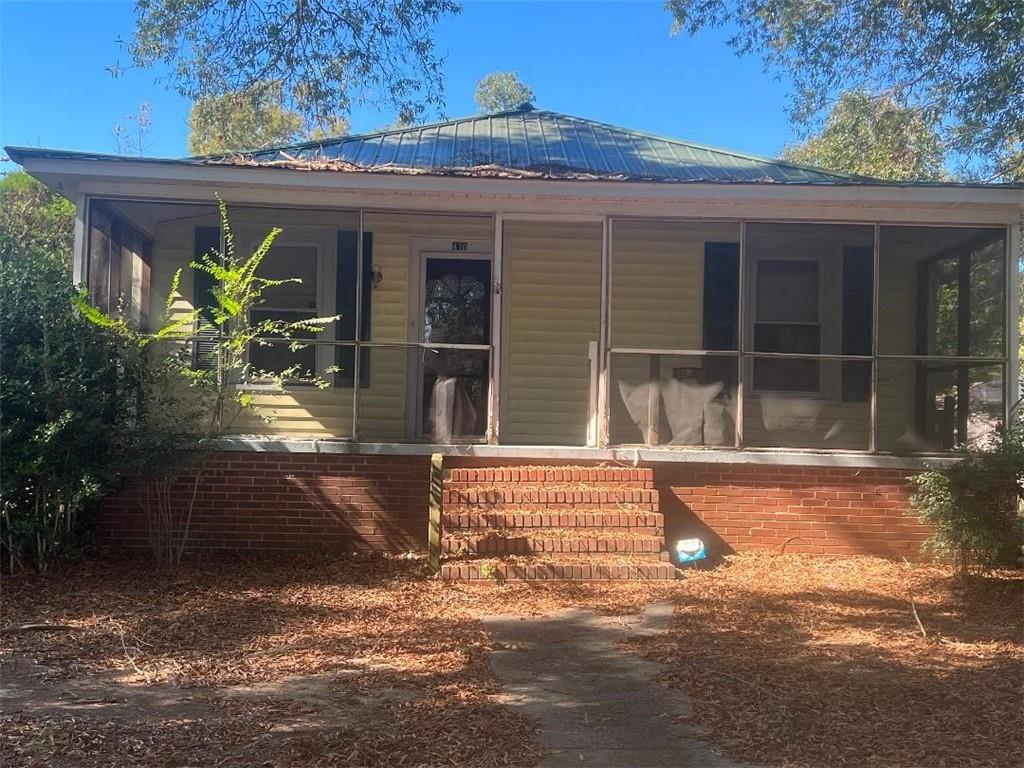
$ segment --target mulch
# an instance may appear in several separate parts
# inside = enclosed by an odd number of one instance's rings
[[[868,558],[809,558],[797,555],[745,554],[712,571],[693,571],[678,582],[449,584],[425,577],[419,559],[372,557],[220,560],[157,573],[145,560],[93,560],[45,574],[6,579],[2,626],[55,623],[75,629],[0,634],[0,660],[30,661],[45,686],[114,672],[129,685],[200,693],[212,702],[205,716],[173,719],[152,711],[130,719],[54,713],[6,713],[0,723],[0,764],[7,766],[531,766],[538,760],[534,723],[499,702],[497,681],[486,662],[492,646],[479,619],[485,614],[540,615],[574,605],[609,614],[631,614],[653,600],[676,599],[677,613],[670,632],[629,642],[626,649],[665,664],[664,683],[685,689],[707,740],[738,761],[791,768],[1017,766],[1024,747],[1021,683],[1024,679],[1024,573],[1007,572],[963,583],[942,567],[900,564]],[[230,689],[320,676],[325,702],[275,695],[228,696]]]
[[[45,684],[115,670],[127,684],[195,689],[216,696],[231,687],[337,672],[329,687],[338,718],[327,708],[271,698],[222,699],[211,716],[182,721],[148,716],[129,722],[80,717],[7,714],[1,727],[0,765],[153,766],[215,765],[292,766],[333,765],[384,766],[529,766],[537,761],[533,723],[497,701],[498,684],[487,663],[490,644],[478,616],[497,613],[536,615],[583,603],[606,613],[631,613],[672,588],[655,584],[451,585],[424,577],[422,559],[356,557],[339,559],[225,560],[158,573],[144,560],[93,561],[47,574],[7,579],[3,626],[37,623],[71,626],[71,631],[13,633],[0,637],[0,657],[31,659]],[[407,692],[406,696],[374,700],[380,690]],[[282,723],[301,724],[305,717],[317,727],[279,727]]]
[[[715,571],[695,572],[681,582],[675,619],[669,633],[633,642],[631,650],[667,665],[664,682],[683,689],[692,697],[695,718],[709,740],[733,758],[771,766],[834,768],[880,766],[887,768],[1018,767],[1024,754],[1024,571],[1008,571],[961,583],[945,567],[862,558],[825,558],[751,553],[731,558]]]

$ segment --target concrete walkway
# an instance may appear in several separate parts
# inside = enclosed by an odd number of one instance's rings
[[[654,682],[661,666],[622,651],[617,644],[628,637],[666,631],[673,612],[672,603],[650,605],[641,615],[629,617],[602,617],[578,608],[538,618],[491,617],[485,620],[486,629],[498,647],[490,656],[492,667],[503,682],[505,702],[536,718],[540,724],[539,742],[545,753],[539,766],[546,768],[601,766],[619,768],[739,768],[696,739],[693,727],[687,722],[689,703],[683,694]]]

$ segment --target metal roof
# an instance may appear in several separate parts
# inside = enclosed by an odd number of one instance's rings
[[[995,190],[1024,190],[1024,184],[933,181],[894,181],[854,175],[764,158],[637,131],[524,105],[515,110],[424,125],[257,150],[182,158],[136,157],[34,147],[4,146],[9,157],[19,164],[38,159],[65,161],[206,167],[210,166],[490,178],[515,178],[659,182],[663,183],[770,184],[884,187],[901,188],[973,188]]]
[[[241,159],[256,164],[336,165],[340,170],[476,175],[524,175],[547,178],[634,180],[638,181],[774,183],[830,183],[866,180],[855,176],[758,157],[636,131],[526,105],[515,110],[424,125],[241,153],[232,156],[195,158],[205,162],[229,162]]]

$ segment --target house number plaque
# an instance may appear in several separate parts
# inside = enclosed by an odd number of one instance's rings
[[[451,241],[451,252],[465,252],[469,250],[469,243],[465,241]]]

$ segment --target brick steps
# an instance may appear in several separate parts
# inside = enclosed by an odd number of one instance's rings
[[[645,511],[638,508],[623,510],[588,509],[578,507],[572,510],[560,511],[519,508],[513,511],[496,511],[480,508],[460,508],[456,511],[443,513],[443,525],[446,530],[472,530],[483,531],[494,528],[507,529],[561,528],[568,529],[624,530],[649,535],[662,536],[664,528],[664,519],[662,513]]]
[[[458,488],[444,488],[442,501],[446,509],[454,507],[481,507],[494,508],[527,506],[569,510],[582,506],[603,509],[616,509],[630,505],[657,505],[658,493],[654,488],[622,487],[556,487],[512,485],[506,486],[481,486]]]
[[[507,558],[503,559],[482,559],[449,561],[442,564],[440,578],[446,581],[589,581],[648,580],[662,581],[676,579],[677,569],[669,562],[627,560],[622,558],[606,560],[592,558],[582,559],[528,558]]]
[[[597,536],[585,535],[562,536],[552,535],[548,530],[532,535],[490,533],[470,536],[445,535],[442,540],[442,554],[508,555],[517,554],[574,554],[607,553],[634,555],[646,559],[661,560],[663,555],[667,558],[668,552],[662,552],[663,538],[659,536]]]
[[[509,467],[453,468],[446,473],[445,486],[449,488],[470,487],[483,485],[490,486],[506,484],[551,486],[558,485],[584,484],[619,485],[640,488],[653,488],[653,477],[648,469],[624,467],[537,466],[514,466]]]
[[[658,493],[654,488],[652,470],[627,467],[517,466],[513,467],[456,468],[448,470],[442,491],[442,579],[451,581],[672,579],[677,573],[664,549],[664,517],[658,510]]]

